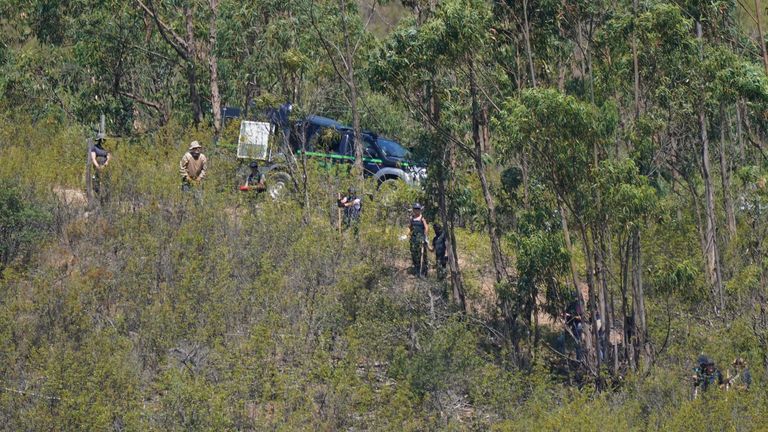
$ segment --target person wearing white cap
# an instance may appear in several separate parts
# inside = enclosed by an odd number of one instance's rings
[[[192,186],[199,187],[206,175],[207,163],[207,159],[205,155],[201,153],[202,147],[198,141],[192,141],[187,152],[183,156],[180,163],[180,173],[182,177],[182,191],[187,191],[191,190]]]

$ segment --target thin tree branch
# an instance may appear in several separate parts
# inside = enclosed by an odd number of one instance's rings
[[[154,109],[161,113],[165,113],[162,105],[156,102],[150,101],[141,97],[125,91],[119,90],[118,93],[122,96],[126,97],[136,102]]]
[[[351,66],[346,63],[345,57],[339,47],[327,40],[318,26],[314,12],[314,5],[309,8],[310,21],[311,25],[316,32],[321,43],[336,73],[351,91],[352,85],[341,71],[334,57],[332,48],[334,48],[339,57],[347,69]]]
[[[758,23],[757,19],[751,12],[744,4],[741,0],[737,0],[737,2],[752,20],[756,25]],[[758,13],[759,13],[759,11],[755,11]]]
[[[20,394],[26,396],[31,396],[39,398],[47,399],[48,400],[61,400],[61,398],[53,396],[47,396],[32,392],[24,391],[10,388],[6,387],[2,386],[4,387],[0,387],[0,390],[11,392],[18,394]]]
[[[192,61],[189,54],[189,48],[187,42],[177,34],[166,24],[162,21],[154,10],[146,5],[140,0],[136,0],[140,7],[153,18],[163,39],[186,61]],[[151,7],[152,3],[150,0],[148,2]],[[168,33],[172,36],[173,40],[169,37]]]

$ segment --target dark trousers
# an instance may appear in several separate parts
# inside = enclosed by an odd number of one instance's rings
[[[103,172],[93,168],[91,180],[91,185],[93,193],[97,195],[99,200],[100,204],[106,203],[108,199],[109,189],[109,177]]]

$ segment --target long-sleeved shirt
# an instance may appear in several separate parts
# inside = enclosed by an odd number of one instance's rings
[[[202,154],[196,159],[195,159],[190,152],[185,153],[180,162],[180,173],[183,179],[188,178],[192,180],[202,179],[206,176],[207,160],[206,156]]]

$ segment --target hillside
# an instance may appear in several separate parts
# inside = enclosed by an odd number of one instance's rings
[[[0,430],[378,430],[609,431],[768,430],[768,262],[765,258],[768,206],[768,55],[761,2],[634,1],[628,2],[436,0],[368,1],[50,1],[0,1]],[[241,189],[250,163],[235,156],[242,119],[273,123],[272,154],[299,155],[262,163],[267,187],[286,186],[276,198]],[[433,253],[427,278],[415,277],[408,234],[411,210],[418,201],[428,222],[443,226],[447,246],[444,277],[438,277]],[[339,231],[338,196],[352,186],[363,200],[359,226]],[[203,146],[208,170],[198,189],[195,174],[182,181],[179,162],[195,140]],[[89,198],[86,172],[98,170],[101,191]],[[86,147],[103,132],[104,148]]]

